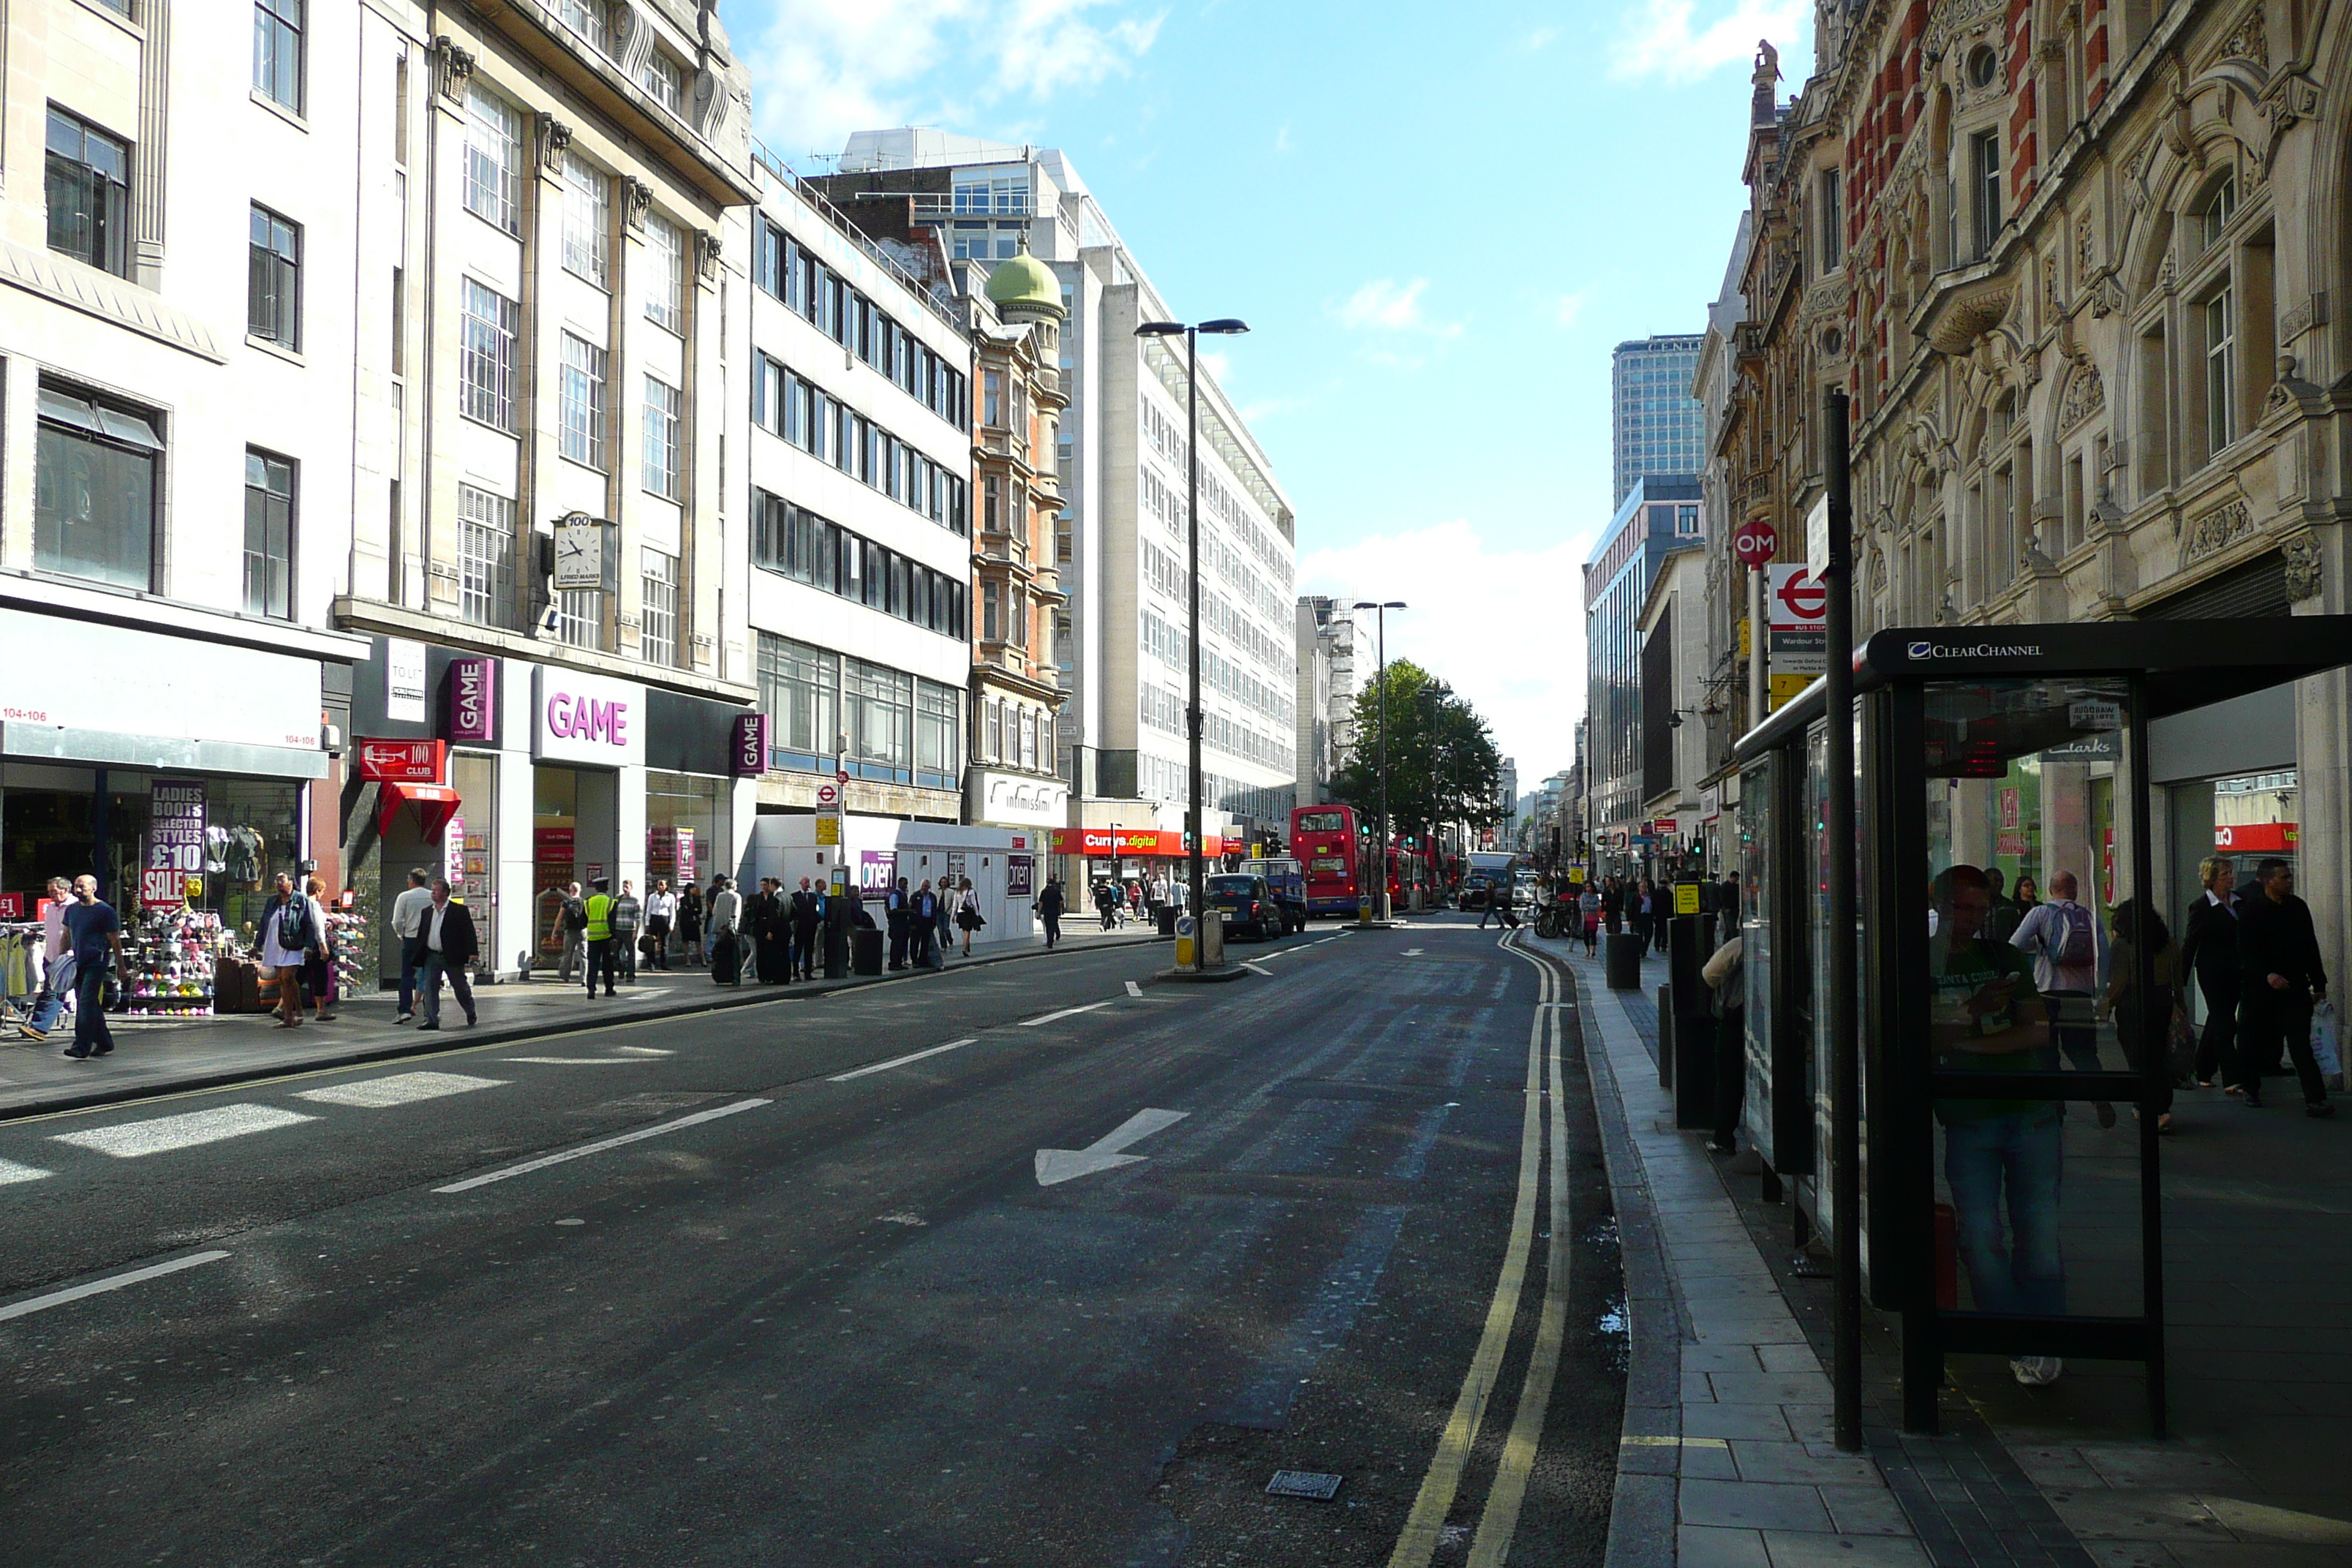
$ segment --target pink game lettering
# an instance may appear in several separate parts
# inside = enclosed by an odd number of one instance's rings
[[[627,747],[628,702],[608,701],[558,691],[547,698],[546,728],[552,736],[624,748]]]

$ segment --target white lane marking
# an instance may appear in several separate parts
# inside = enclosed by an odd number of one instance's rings
[[[756,1098],[742,1100],[533,1160],[434,1189],[436,1194],[460,1193],[681,1129],[772,1104],[772,1100]]]
[[[1271,971],[1265,969],[1258,963],[1248,961],[1241,961],[1240,967],[1265,977],[1273,977]]]
[[[42,1179],[52,1175],[51,1172],[0,1159],[0,1186]]]
[[[1129,994],[1132,997],[1140,997],[1144,994],[1139,983],[1130,979],[1125,982],[1125,987]]]
[[[652,1058],[668,1057],[677,1054],[674,1050],[668,1049],[631,1046],[615,1047],[615,1054]]]
[[[0,1307],[0,1321],[6,1321],[231,1257],[226,1250],[213,1250],[144,1268]]]
[[[887,1070],[976,1043],[977,1037],[966,1037],[896,1058],[870,1065],[829,1078],[828,1081],[837,1083]]]
[[[1405,950],[1402,956],[1416,956],[1424,954],[1424,949],[1418,947]]]
[[[135,1158],[221,1141],[312,1121],[312,1117],[281,1108],[250,1104],[237,1104],[53,1137],[53,1140],[119,1158]]]
[[[1108,1006],[1111,1004],[1107,1001],[1058,1010],[1021,1022],[1019,1026],[1036,1026],[1066,1017],[1093,1011]]]
[[[1084,1150],[1038,1149],[1034,1156],[1035,1178],[1041,1186],[1055,1184],[1081,1176],[1130,1163],[1140,1163],[1145,1157],[1123,1154],[1122,1149],[1186,1118],[1190,1112],[1147,1108]]]
[[[644,1058],[587,1058],[551,1057],[522,1057],[519,1058],[499,1058],[504,1061],[544,1065],[643,1065]]]
[[[324,1103],[367,1109],[385,1108],[501,1086],[507,1081],[436,1071],[419,1071],[300,1091],[295,1097]]]

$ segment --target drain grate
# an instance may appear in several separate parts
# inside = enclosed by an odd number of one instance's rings
[[[1341,1485],[1343,1478],[1339,1475],[1285,1469],[1275,1473],[1266,1489],[1268,1495],[1294,1497],[1325,1500],[1332,1499]]]

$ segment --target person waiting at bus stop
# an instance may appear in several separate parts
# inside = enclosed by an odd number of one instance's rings
[[[1975,1311],[2056,1317],[2066,1310],[2059,1218],[2063,1125],[2059,1100],[1938,1098],[1933,1110],[1945,1133],[1945,1174],[1956,1214],[1958,1255],[1969,1279]],[[1930,888],[1937,921],[1928,946],[1931,987],[1929,1044],[1936,1070],[2021,1073],[2043,1069],[2051,1026],[2029,957],[2013,944],[1988,940],[1993,892],[1982,869],[1962,863],[1937,874]],[[2029,1355],[2011,1359],[2012,1373],[2025,1386],[2054,1383],[2063,1367],[2057,1357]]]

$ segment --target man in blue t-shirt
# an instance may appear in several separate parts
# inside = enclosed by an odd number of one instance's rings
[[[73,887],[75,901],[65,909],[62,918],[76,963],[76,1021],[74,1043],[62,1053],[78,1060],[109,1054],[115,1048],[103,1014],[104,983],[121,960],[121,921],[114,909],[98,898],[95,878],[86,874],[76,879]]]

